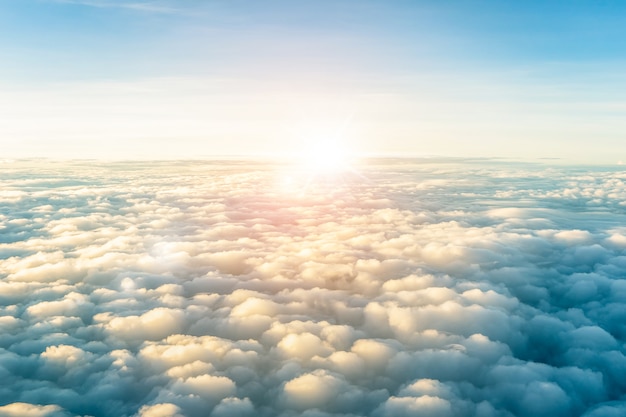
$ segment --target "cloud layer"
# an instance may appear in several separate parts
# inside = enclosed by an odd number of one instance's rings
[[[626,280],[626,171],[488,164],[475,162],[376,160],[334,178],[307,176],[288,167],[247,161],[100,164],[8,161],[2,164],[0,258],[0,414],[10,416],[195,417],[204,416],[500,416],[621,416],[625,408]]]

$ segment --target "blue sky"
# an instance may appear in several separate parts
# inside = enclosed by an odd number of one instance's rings
[[[538,158],[547,157],[595,163],[615,163],[626,157],[620,154],[625,130],[623,90],[626,85],[624,74],[626,4],[620,1],[538,1],[335,1],[299,2],[277,1],[1,0],[0,9],[0,103],[0,145],[3,154],[17,156],[137,158],[192,157],[225,154],[273,154],[296,151],[321,136],[336,138],[358,153]]]

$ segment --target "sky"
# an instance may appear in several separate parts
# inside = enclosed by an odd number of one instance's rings
[[[578,163],[615,164],[626,159],[623,143],[626,77],[625,4],[618,1],[358,1],[354,0],[302,2],[280,1],[0,0],[0,153],[6,157],[137,159],[201,158],[224,155],[287,155],[302,152],[311,142],[332,140],[355,154],[410,156],[440,155],[465,157],[552,158]]]

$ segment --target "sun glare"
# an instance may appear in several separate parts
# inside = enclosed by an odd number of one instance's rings
[[[308,171],[321,174],[330,174],[344,171],[349,168],[349,157],[345,149],[340,144],[335,141],[329,140],[320,140],[310,144],[302,156],[303,162],[303,167]]]

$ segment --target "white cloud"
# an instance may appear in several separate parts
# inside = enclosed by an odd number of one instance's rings
[[[362,166],[367,182],[342,182],[333,189],[312,181],[304,195],[283,195],[273,187],[280,172],[262,161],[246,167],[230,161],[138,164],[50,163],[43,169],[36,162],[15,161],[2,178],[6,209],[1,215],[0,312],[0,398],[6,399],[0,414],[26,416],[181,417],[253,415],[266,416],[467,416],[618,415],[625,390],[626,357],[623,300],[626,293],[622,208],[622,171],[561,172],[513,170],[467,163],[456,166],[418,163]]]
[[[285,400],[289,407],[293,407],[299,410],[304,410],[312,408],[322,408],[327,404],[335,399],[339,392],[338,390],[341,386],[341,381],[335,377],[324,372],[317,372],[302,375],[287,382],[284,387]]]
[[[173,7],[163,5],[163,2],[153,1],[130,1],[120,0],[116,1],[92,0],[48,0],[53,2],[77,5],[100,8],[117,8],[133,10],[142,12],[161,13],[177,13],[181,11]]]
[[[434,417],[451,417],[454,415],[451,407],[448,401],[438,397],[425,395],[418,397],[392,397],[386,401],[384,405],[374,415],[387,416],[392,416],[405,417],[414,416],[419,417],[423,416]]]
[[[4,406],[0,406],[0,414],[7,417],[60,417],[67,414],[63,413],[60,407],[53,405],[47,405],[43,406],[19,402],[17,403],[11,403]]]
[[[165,403],[148,406],[142,406],[139,412],[139,417],[182,417],[181,410],[180,408],[173,404]]]

